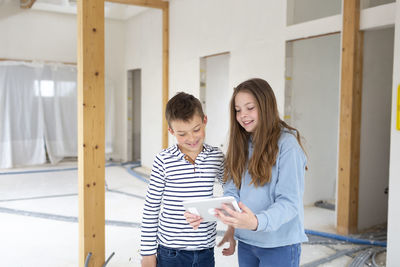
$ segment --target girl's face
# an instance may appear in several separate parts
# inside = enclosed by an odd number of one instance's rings
[[[257,126],[258,122],[258,111],[256,103],[256,100],[252,94],[245,92],[239,92],[234,99],[235,103],[236,119],[238,122],[247,132],[252,133],[254,132]]]

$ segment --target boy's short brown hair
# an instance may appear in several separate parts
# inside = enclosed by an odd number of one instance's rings
[[[192,95],[183,92],[179,92],[173,97],[169,100],[166,106],[165,115],[167,121],[169,126],[171,126],[171,121],[178,120],[184,121],[186,122],[192,119],[194,115],[199,115],[203,121],[204,115],[201,103],[197,98]]]

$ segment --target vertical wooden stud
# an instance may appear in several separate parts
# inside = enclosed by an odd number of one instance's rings
[[[360,31],[360,0],[343,0],[343,7],[342,53],[341,72],[340,115],[339,159],[337,206],[337,231],[342,234],[348,234],[357,232],[358,218],[359,173],[360,149],[361,109],[362,75],[363,32]]]
[[[168,101],[169,95],[169,4],[170,3],[166,2],[167,6],[162,9],[163,23],[162,27],[163,29],[162,59],[162,71],[163,75],[162,80],[162,105],[163,109],[162,114],[164,115],[162,119],[162,147],[167,149],[168,143],[168,126],[167,122],[165,118],[165,111],[166,105]]]
[[[79,193],[79,266],[83,267],[88,254],[92,254],[89,261],[89,266],[103,266],[105,257],[105,114],[104,73],[104,0],[79,0],[77,3],[78,35],[78,157]]]

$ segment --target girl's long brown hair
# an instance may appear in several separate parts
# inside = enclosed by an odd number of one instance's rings
[[[262,186],[270,181],[271,177],[272,168],[276,161],[278,153],[278,141],[282,130],[286,129],[293,133],[302,148],[300,137],[298,130],[290,126],[280,119],[277,107],[275,96],[271,87],[265,80],[256,78],[248,80],[238,85],[234,90],[230,104],[230,136],[225,165],[224,182],[232,179],[237,188],[241,188],[241,179],[248,164],[248,171],[252,178],[252,183],[256,186]],[[258,123],[256,128],[252,135],[253,151],[252,156],[248,161],[248,144],[251,134],[246,131],[236,120],[235,97],[240,92],[247,92],[254,96],[258,113]]]

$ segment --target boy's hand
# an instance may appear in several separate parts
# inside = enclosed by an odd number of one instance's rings
[[[144,256],[142,257],[141,266],[144,267],[156,267],[156,255],[154,254],[155,255]]]
[[[221,210],[216,209],[216,217],[220,219],[223,223],[233,227],[235,228],[239,228],[253,230],[253,231],[257,229],[258,225],[258,220],[254,213],[246,206],[241,202],[239,202],[239,207],[242,211],[243,212],[238,212],[233,210],[223,203],[222,208],[229,215],[225,215]]]
[[[229,256],[233,254],[234,254],[236,245],[236,240],[234,240],[234,228],[230,226],[229,226],[227,231],[226,231],[224,236],[222,240],[219,242],[218,247],[222,246],[224,243],[229,242],[229,247],[222,250],[222,254],[225,256]]]
[[[184,216],[186,219],[186,220],[195,230],[198,229],[198,228],[200,224],[203,220],[203,218],[197,215],[193,214],[189,212],[185,212],[184,215]]]

